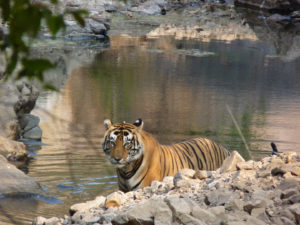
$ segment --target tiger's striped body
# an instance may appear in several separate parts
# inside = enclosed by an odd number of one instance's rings
[[[130,191],[140,187],[149,186],[154,179],[160,181],[166,176],[173,176],[180,170],[184,168],[190,168],[196,170],[214,170],[220,167],[222,163],[229,153],[225,148],[206,138],[197,138],[172,145],[160,145],[153,136],[142,129],[143,123],[140,119],[133,124],[126,123],[112,124],[109,120],[105,120],[105,125],[107,130],[104,137],[103,148],[109,161],[117,168],[118,181],[120,190],[125,191]]]

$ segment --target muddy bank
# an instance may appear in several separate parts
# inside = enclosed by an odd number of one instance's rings
[[[149,187],[126,193],[118,191],[106,196],[99,196],[94,200],[70,206],[70,214],[63,217],[55,217],[48,219],[41,217],[36,218],[33,224],[57,225],[66,224],[188,224],[262,224],[299,224],[300,193],[300,156],[293,152],[289,152],[264,158],[260,161],[245,161],[235,152],[227,162],[217,171],[195,171],[188,169],[182,170],[173,177],[165,177],[162,182],[154,181]]]

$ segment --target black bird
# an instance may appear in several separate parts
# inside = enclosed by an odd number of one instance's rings
[[[271,155],[277,155],[279,153],[277,147],[274,142],[271,142],[271,146],[273,150]]]

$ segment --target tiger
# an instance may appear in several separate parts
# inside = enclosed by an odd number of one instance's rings
[[[107,158],[116,169],[118,180],[118,185],[120,190],[126,192],[152,185],[151,182],[155,180],[162,181],[165,176],[173,176],[180,170],[184,168],[189,168],[195,170],[215,170],[221,166],[225,158],[230,155],[229,151],[220,145],[206,138],[199,137],[188,141],[184,141],[173,145],[162,145],[149,133],[142,129],[144,124],[141,118],[131,124],[126,122],[113,124],[109,119],[104,120],[105,132],[102,147]]]

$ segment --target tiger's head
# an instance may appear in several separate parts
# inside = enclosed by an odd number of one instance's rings
[[[143,120],[139,119],[132,124],[123,122],[123,123],[112,124],[110,120],[106,119],[104,122],[104,124],[106,131],[104,136],[103,149],[109,161],[117,168],[122,168],[139,159],[143,155],[144,151],[144,145],[141,139],[140,133],[142,129],[143,125]]]

